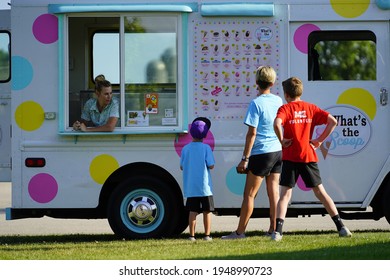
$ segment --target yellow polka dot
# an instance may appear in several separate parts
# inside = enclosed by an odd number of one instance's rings
[[[22,129],[28,131],[32,131],[38,129],[42,124],[44,120],[44,111],[40,104],[37,103],[33,101],[27,101],[22,103],[21,103],[17,108],[14,115],[17,125]]]
[[[342,0],[330,0],[332,7],[335,11],[338,14],[343,17],[348,18],[354,18],[359,16],[363,14],[367,9],[370,3],[370,0],[348,0],[350,1]]]
[[[345,104],[354,106],[360,109],[367,114],[368,117],[372,120],[374,119],[376,114],[377,108],[375,99],[371,93],[364,89],[360,88],[350,88],[342,93],[339,97],[337,101],[337,104]]]
[[[90,174],[93,180],[99,184],[103,184],[112,173],[119,168],[119,164],[115,158],[107,154],[103,154],[94,158],[91,163],[89,168]]]

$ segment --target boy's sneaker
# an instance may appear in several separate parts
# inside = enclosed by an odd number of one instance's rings
[[[274,231],[271,236],[271,240],[276,241],[281,241],[282,239],[282,235],[278,232]]]
[[[244,233],[239,234],[238,235],[236,231],[233,231],[231,234],[224,236],[221,237],[221,239],[241,239],[246,237]]]
[[[352,234],[347,227],[343,226],[340,230],[339,232],[339,236],[342,237],[352,237]]]
[[[187,239],[192,242],[196,241],[196,238],[192,236],[191,236]]]
[[[208,235],[204,237],[203,240],[206,241],[212,241],[212,237]]]

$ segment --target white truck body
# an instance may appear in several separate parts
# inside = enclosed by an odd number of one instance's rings
[[[49,216],[61,218],[108,218],[113,231],[120,236],[138,238],[169,235],[182,232],[188,222],[183,205],[182,176],[179,166],[181,148],[191,140],[187,128],[194,118],[201,116],[211,119],[212,127],[205,141],[212,147],[216,162],[212,175],[216,215],[239,215],[245,176],[236,173],[235,168],[241,158],[247,129],[243,122],[248,103],[257,95],[254,73],[259,65],[268,64],[275,68],[278,77],[272,92],[283,97],[281,82],[291,76],[300,77],[304,84],[303,99],[316,104],[332,113],[338,120],[338,126],[318,152],[323,183],[344,218],[377,220],[384,216],[390,222],[390,109],[388,103],[388,92],[390,88],[390,0],[365,0],[353,1],[327,0],[219,1],[183,1],[172,3],[160,1],[83,0],[75,2],[71,0],[12,0],[10,10],[0,11],[0,54],[8,55],[11,59],[0,61],[0,180],[12,182],[12,203],[6,212],[7,219]],[[94,93],[93,77],[103,73],[113,84],[113,90],[121,105],[119,124],[113,132],[84,133],[72,130],[72,122],[79,118],[83,104]],[[287,215],[294,216],[327,213],[311,192],[298,180]],[[268,199],[263,185],[255,201],[254,217],[268,217]]]

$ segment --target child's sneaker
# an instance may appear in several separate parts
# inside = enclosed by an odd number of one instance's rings
[[[192,236],[191,236],[187,239],[192,242],[196,241],[196,238]]]
[[[212,241],[212,237],[208,235],[204,237],[203,240],[206,241]]]
[[[236,231],[233,231],[231,234],[224,236],[221,237],[221,239],[241,239],[246,237],[244,233],[239,234],[238,235]]]
[[[271,236],[271,240],[276,241],[281,241],[282,239],[282,235],[278,232],[274,231]]]
[[[343,226],[340,230],[339,232],[339,236],[342,237],[352,237],[352,234],[347,227]]]

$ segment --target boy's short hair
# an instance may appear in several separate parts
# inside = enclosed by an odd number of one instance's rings
[[[276,79],[276,73],[274,69],[270,66],[261,66],[257,69],[256,74],[256,83],[261,89],[265,89],[269,87],[271,84],[275,83]]]
[[[301,80],[299,78],[295,77],[292,77],[282,82],[283,90],[285,94],[292,98],[299,97],[302,95],[303,91],[303,84]]]
[[[190,129],[190,133],[193,138],[198,139],[202,139],[206,137],[209,130],[211,126],[211,122],[207,118],[201,117],[197,118],[192,122]]]

